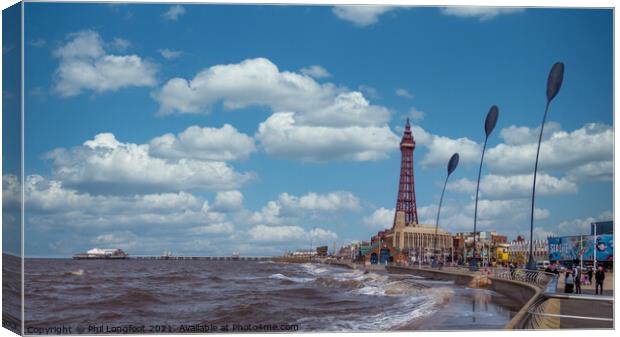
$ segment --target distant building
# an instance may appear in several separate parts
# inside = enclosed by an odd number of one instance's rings
[[[94,248],[89,250],[85,253],[76,254],[72,257],[75,259],[124,259],[128,257],[127,253],[120,249],[108,249]]]
[[[317,251],[315,250],[298,250],[287,254],[292,257],[303,258],[307,258],[316,257],[317,255]]]
[[[326,257],[328,254],[328,246],[320,246],[316,248],[316,252],[319,257]]]
[[[524,264],[528,262],[529,258],[529,251],[530,241],[524,239],[521,235],[517,239],[512,241],[508,249],[510,263],[511,262],[519,264]],[[542,261],[549,260],[549,244],[547,240],[534,240],[532,245],[533,257],[535,261]]]
[[[498,262],[502,263],[502,261],[498,261],[498,249],[507,247],[507,237],[503,235],[499,235],[496,231],[481,231],[477,233],[477,242],[476,253],[477,257],[488,263]],[[454,259],[457,261],[465,261],[473,257],[473,252],[474,232],[461,232],[456,234],[453,240],[454,244]],[[503,260],[504,256],[502,255],[500,260]]]
[[[368,241],[364,241],[360,242],[355,242],[341,247],[337,255],[338,258],[343,259],[354,261],[358,260],[361,256],[363,257],[366,253],[370,251],[372,247]]]
[[[392,230],[385,235],[387,241],[399,252],[409,257],[410,260],[416,261],[420,259],[424,262],[430,262],[431,257],[434,256],[434,249],[436,249],[440,259],[449,259],[452,249],[452,237],[450,233],[438,228],[436,232],[434,225],[414,224],[405,224],[402,217],[397,211],[397,220]]]
[[[491,232],[491,240],[492,244],[496,245],[499,244],[504,244],[508,243],[507,236],[500,235],[496,235],[498,234],[494,232]]]
[[[495,247],[495,262],[501,264],[505,264],[509,262],[509,249],[510,245],[507,243],[497,243]]]

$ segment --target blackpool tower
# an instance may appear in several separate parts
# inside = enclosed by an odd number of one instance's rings
[[[415,147],[415,141],[413,137],[409,120],[408,118],[406,124],[402,139],[400,143],[401,155],[401,166],[399,182],[399,189],[397,198],[396,211],[394,221],[394,227],[399,226],[406,226],[410,224],[418,224],[418,219],[414,183],[413,158],[413,154]]]

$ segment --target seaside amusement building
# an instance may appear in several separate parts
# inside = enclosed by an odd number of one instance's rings
[[[365,256],[366,262],[373,264],[391,262],[417,262],[421,261],[428,262],[434,254],[433,249],[435,243],[441,259],[451,255],[452,239],[450,233],[440,229],[435,233],[435,226],[420,224],[418,220],[414,176],[413,153],[416,145],[408,118],[400,145],[401,153],[401,164],[396,209],[392,228],[381,231],[371,239],[372,248]]]

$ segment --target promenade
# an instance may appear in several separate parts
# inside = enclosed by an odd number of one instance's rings
[[[614,290],[614,272],[605,272],[605,278],[603,286],[603,294],[609,296],[613,296]],[[590,285],[581,285],[583,295],[584,294],[590,294],[594,295],[595,291],[594,278]],[[564,281],[564,277],[561,273],[558,282],[557,292],[562,293],[564,292],[564,288],[565,284]]]
[[[608,328],[613,328],[613,302],[595,301],[583,300],[575,298],[569,299],[558,299],[554,300],[556,303],[554,311],[563,317],[557,319],[557,324],[560,328],[569,329],[585,329]],[[606,272],[603,288],[603,296],[614,296],[614,272]],[[583,295],[591,295],[595,296],[595,285],[593,284],[581,286]],[[557,293],[564,293],[564,276],[560,275],[557,288]],[[575,317],[589,317],[590,319]]]

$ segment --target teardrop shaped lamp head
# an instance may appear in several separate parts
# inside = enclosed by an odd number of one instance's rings
[[[485,124],[485,132],[487,138],[491,133],[495,127],[497,122],[499,111],[497,106],[493,105],[490,109],[486,117]]]
[[[547,85],[547,99],[549,103],[558,93],[561,87],[563,80],[564,69],[564,65],[562,62],[558,62],[553,65],[549,74]]]
[[[449,161],[447,171],[448,169],[448,176],[452,174],[455,169],[457,168],[459,160],[459,155],[458,153],[454,153],[450,159]]]

